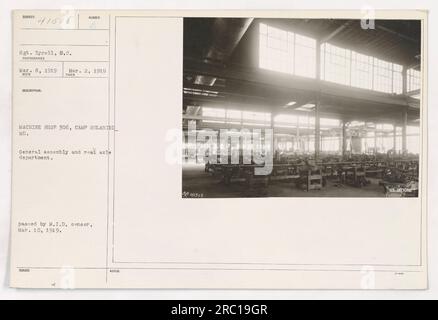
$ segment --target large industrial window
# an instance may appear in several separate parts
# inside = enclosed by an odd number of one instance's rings
[[[219,124],[223,124],[225,121],[225,109],[204,107],[203,109],[202,107],[202,115],[203,117],[212,118],[210,119],[203,120],[204,123],[210,123],[215,124],[213,123]]]
[[[367,133],[366,131],[366,135],[362,140],[362,149],[365,150],[366,153],[374,153],[376,146],[375,132],[373,131],[368,131]]]
[[[322,66],[321,79],[345,85],[350,85],[351,63],[351,51],[349,50],[334,46],[328,43],[321,44],[321,62]]]
[[[225,109],[214,108],[210,108],[204,107],[202,110],[202,115],[208,117],[214,117],[221,118],[225,118]]]
[[[333,153],[338,153],[340,150],[340,141],[339,137],[321,137],[321,151]]]
[[[260,24],[259,65],[261,68],[293,74],[294,72],[293,64],[294,60],[294,34],[289,32],[272,27],[265,24]]]
[[[315,126],[315,118],[312,116],[299,116],[298,119],[300,126],[300,128],[314,128]]]
[[[400,65],[393,63],[393,93],[400,94],[403,92],[403,67]]]
[[[339,127],[340,125],[340,120],[336,119],[328,118],[320,118],[320,126],[322,127],[326,127],[330,128],[335,127]]]
[[[241,120],[242,116],[242,111],[238,110],[230,110],[232,109],[226,111],[226,113],[227,119],[240,120]]]
[[[394,128],[395,127],[391,124],[384,123],[382,124],[376,124],[375,126],[376,130],[388,132],[390,133],[393,132]]]
[[[421,85],[421,75],[420,71],[416,70],[411,68],[407,70],[407,90],[408,92],[420,89]]]
[[[316,74],[316,40],[314,39],[266,25],[262,23],[259,26],[259,67],[265,69],[308,77],[315,78]]]
[[[249,126],[271,126],[271,115],[270,113],[250,111],[244,111],[233,109],[202,107],[202,116],[208,118],[203,120],[203,122],[208,123],[222,123],[242,125]]]
[[[392,91],[392,64],[389,62],[374,58],[374,77],[373,84],[374,82],[373,90],[389,93],[393,92]]]
[[[321,79],[332,82],[355,87],[383,92],[390,93],[402,93],[403,80],[402,79],[402,66],[397,64],[385,61],[347,49],[338,47],[328,43],[321,44]]]
[[[402,93],[402,66],[394,63],[389,62],[374,58],[374,68],[373,72],[374,74],[373,85],[373,89],[377,91],[389,93],[395,93],[399,94]]]
[[[323,43],[320,50],[321,58],[321,79],[332,82],[381,92],[401,94],[403,89],[402,65],[397,64],[366,55],[347,49],[335,46],[329,43]],[[312,78],[316,78],[316,40],[302,35],[280,29],[261,23],[259,27],[259,67],[265,69]],[[409,92],[420,88],[420,72],[409,68],[407,85]]]
[[[242,116],[242,111],[238,110],[228,110],[227,108],[226,113],[226,119],[228,124],[241,124]]]
[[[309,77],[314,78],[316,77],[316,40],[314,39],[297,34],[295,34],[295,60],[294,58],[295,66],[295,74],[301,76]]]
[[[277,127],[282,127],[289,128],[296,127],[298,123],[298,116],[294,115],[278,114],[280,115],[275,116],[274,119],[274,125]]]
[[[353,52],[352,51],[351,58],[352,56],[351,65],[352,70],[351,75],[351,86],[371,90],[373,86],[373,57]]]
[[[244,122],[243,124],[246,125],[267,126],[270,126],[271,122],[271,114],[269,113],[259,112],[247,111],[243,111],[242,114],[242,118]]]

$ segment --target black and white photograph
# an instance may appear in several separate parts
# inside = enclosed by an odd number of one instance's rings
[[[419,189],[421,142],[422,25],[420,20],[315,19],[194,17],[184,19],[182,118],[182,198],[306,197],[418,197]]]

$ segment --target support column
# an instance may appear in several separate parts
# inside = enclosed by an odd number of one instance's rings
[[[403,66],[402,73],[402,92],[405,96],[407,92],[407,80],[408,82],[407,75],[407,66]]]
[[[306,142],[307,142],[305,148],[306,154],[310,154],[310,129],[309,131],[310,125],[310,117],[308,114],[307,119],[307,130],[308,128],[306,139],[307,137]]]
[[[342,125],[341,127],[341,131],[338,138],[338,147],[339,145],[338,150],[339,154],[342,155],[343,149],[342,145],[343,145],[342,129]]]
[[[393,126],[393,146],[394,154],[396,153],[397,149],[397,141],[396,137],[397,131],[396,123],[394,123]]]
[[[377,149],[378,151],[377,144],[377,136],[378,132],[376,128],[375,127],[374,134],[374,154],[377,154]]]
[[[344,159],[346,156],[347,143],[346,126],[346,122],[344,119],[342,122],[342,158]]]
[[[321,78],[321,42],[322,41],[318,40],[316,42],[316,73],[315,75],[317,80],[320,80]]]
[[[320,155],[320,148],[321,144],[320,139],[320,100],[319,95],[316,103],[315,106],[315,142],[314,140],[315,146],[315,160],[318,160]]]
[[[272,142],[273,143],[272,148],[273,157],[279,156],[277,155],[279,154],[277,151],[278,147],[278,143],[277,139],[275,135],[275,131],[274,120],[275,116],[274,112],[271,112],[271,128],[273,137]],[[275,159],[273,160],[277,160],[279,159]]]
[[[300,131],[299,116],[297,116],[296,133],[296,142],[297,150],[299,153],[303,150],[301,150]]]
[[[407,110],[406,108],[403,112],[402,136],[402,154],[405,155],[407,154],[407,116]]]

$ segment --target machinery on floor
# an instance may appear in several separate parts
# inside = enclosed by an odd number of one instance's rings
[[[265,166],[254,164],[243,164],[241,159],[239,164],[223,164],[219,163],[213,164],[208,161],[205,165],[205,170],[222,183],[226,185],[238,183],[249,188],[256,186],[266,187],[270,184],[277,183],[287,183],[291,186],[307,191],[320,190],[326,186],[328,181],[335,185],[346,185],[358,188],[366,187],[370,183],[370,179],[376,179],[382,187],[382,193],[389,197],[405,197],[418,195],[418,186],[419,164],[418,159],[412,158],[389,158],[361,155],[344,160],[340,157],[328,156],[317,161],[304,157],[286,157],[274,161],[271,173],[267,175],[255,175],[255,168]]]

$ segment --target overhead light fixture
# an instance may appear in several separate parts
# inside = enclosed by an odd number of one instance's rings
[[[296,104],[296,101],[291,101],[285,105],[284,108],[287,108]]]
[[[353,121],[350,123],[350,127],[362,127],[366,125],[365,122],[361,121]]]
[[[311,111],[315,106],[315,104],[307,104],[303,105],[296,109],[296,110],[303,111]]]

